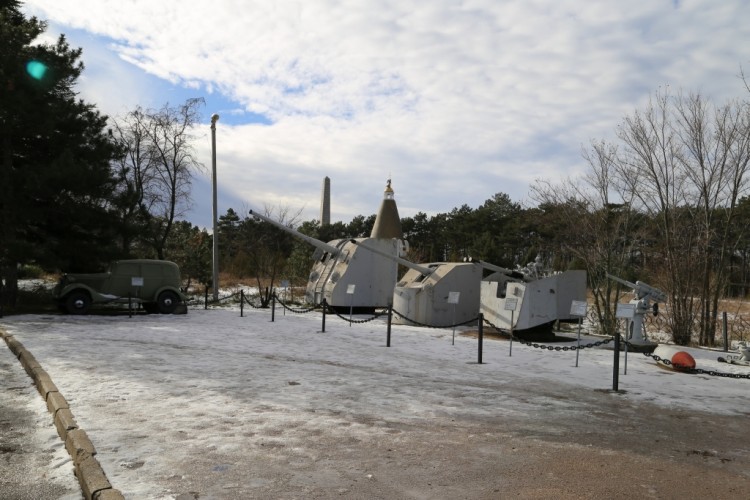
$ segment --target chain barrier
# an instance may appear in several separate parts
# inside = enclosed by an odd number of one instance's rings
[[[644,352],[644,355],[652,358],[656,361],[662,363],[667,366],[673,367],[680,371],[693,374],[701,374],[705,375],[723,377],[725,378],[750,379],[750,373],[745,374],[721,372],[713,370],[705,370],[697,368],[693,368],[675,363],[668,359],[663,358],[656,354]],[[629,343],[625,342],[626,344],[630,345]]]
[[[528,346],[534,347],[535,348],[558,351],[568,351],[583,350],[583,349],[596,347],[607,344],[613,341],[615,337],[612,337],[592,343],[582,345],[568,346],[555,346],[536,343],[522,339],[514,335],[511,336],[513,340]],[[501,329],[486,319],[483,321],[495,330],[501,331]]]
[[[274,297],[275,297],[277,302],[282,305],[283,308],[293,313],[297,313],[302,314],[311,312],[315,310],[321,309],[321,305],[314,305],[308,308],[298,309],[293,308],[289,306],[285,303],[274,293]]]
[[[356,320],[350,319],[344,316],[338,312],[329,305],[325,305],[327,313],[332,313],[342,319],[350,323],[359,324],[367,323],[384,315],[387,315],[388,312],[387,309],[376,313],[370,318],[360,320]]]
[[[250,300],[248,295],[243,293],[242,296],[242,300],[253,308],[256,309],[264,309],[264,308],[261,300],[261,305],[257,305],[250,301]]]
[[[195,297],[187,301],[185,301],[186,305],[215,305],[233,298],[240,294],[242,292],[236,292],[226,296],[220,297],[215,300],[206,300],[205,298],[201,298]]]
[[[400,313],[394,309],[392,313],[406,320],[415,325],[423,327],[439,329],[443,329],[452,328],[469,324],[475,322],[479,319],[479,316],[465,321],[463,322],[450,325],[446,325],[442,326],[425,324],[409,318]]]

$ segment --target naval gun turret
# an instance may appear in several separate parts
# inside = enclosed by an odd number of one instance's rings
[[[481,286],[480,309],[487,321],[499,328],[517,332],[527,330],[548,329],[554,322],[571,320],[571,301],[586,301],[586,271],[576,270],[545,274],[540,256],[523,268],[512,270],[484,264],[488,269],[497,271],[483,279]]]
[[[334,307],[374,308],[387,307],[390,303],[397,276],[400,254],[403,250],[401,241],[396,239],[361,238],[333,240],[327,243],[308,236],[255,212],[251,211],[251,215],[273,225],[314,246],[316,250],[313,254],[314,263],[308,279],[305,296],[307,303],[320,304],[325,299],[328,305]]]
[[[462,324],[477,318],[480,310],[480,291],[485,269],[511,280],[522,280],[523,276],[519,273],[482,261],[468,258],[461,262],[437,262],[422,264],[432,271],[428,274],[413,270],[408,270],[395,286],[393,298],[393,308],[398,314],[393,318],[393,323],[406,324],[414,323],[435,326]]]
[[[629,343],[640,348],[645,348],[656,347],[657,343],[650,341],[645,332],[644,323],[645,315],[651,310],[654,315],[658,314],[658,303],[664,303],[668,300],[666,293],[659,289],[640,281],[634,283],[609,274],[606,274],[608,278],[626,286],[633,290],[633,297],[629,303],[635,306],[632,319],[628,317],[627,336]]]
[[[395,284],[397,280],[399,263],[421,273],[432,273],[429,268],[415,264],[402,258],[408,247],[402,236],[401,227],[390,181],[388,180],[383,199],[370,238],[349,238],[334,240],[326,243],[306,235],[255,212],[249,211],[252,216],[272,224],[315,247],[313,267],[309,276],[305,297],[308,303],[319,304],[324,300],[332,307],[369,309],[385,307],[391,304]]]

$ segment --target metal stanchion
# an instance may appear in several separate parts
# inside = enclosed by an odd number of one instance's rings
[[[327,303],[325,297],[322,302],[323,311],[322,318],[322,332],[325,332],[326,311],[327,307]]]
[[[389,347],[391,346],[391,335],[392,313],[392,304],[389,304],[388,308],[387,323],[387,341],[386,346]]]
[[[483,313],[480,312],[478,318],[479,323],[478,324],[478,364],[482,364],[483,346]]]

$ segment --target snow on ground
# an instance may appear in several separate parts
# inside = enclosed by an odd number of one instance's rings
[[[494,417],[522,418],[542,409],[573,413],[591,411],[576,399],[541,396],[519,397],[519,389],[542,384],[552,390],[607,391],[613,387],[613,351],[604,347],[581,350],[577,368],[575,351],[545,351],[515,342],[503,340],[485,338],[482,364],[477,364],[477,339],[456,331],[454,346],[452,330],[393,325],[390,347],[386,347],[386,325],[384,319],[353,325],[329,314],[323,333],[320,313],[294,314],[277,309],[274,323],[269,310],[246,309],[244,318],[233,308],[208,310],[191,309],[187,315],[93,315],[89,316],[31,315],[2,318],[0,324],[31,351],[69,402],[79,425],[89,434],[99,453],[98,458],[113,486],[132,498],[172,498],[189,487],[226,498],[247,488],[270,488],[261,472],[252,481],[233,474],[234,465],[256,449],[285,449],[284,467],[302,469],[302,462],[325,460],[324,453],[305,448],[302,441],[313,438],[335,440],[340,447],[351,441],[353,454],[357,436],[383,437],[413,423]],[[621,355],[618,397],[626,401],[726,415],[747,415],[746,397],[750,380],[683,374],[660,368],[652,358],[640,354]],[[689,349],[702,369],[747,374],[748,368],[717,363],[720,352]],[[218,491],[206,486],[207,474],[226,474]],[[323,469],[315,478],[335,484],[337,477]],[[582,344],[602,339],[584,336]],[[575,340],[555,346],[575,345]],[[293,481],[304,481],[299,473]]]

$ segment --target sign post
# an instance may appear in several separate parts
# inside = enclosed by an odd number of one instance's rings
[[[450,291],[446,302],[453,305],[453,328],[452,345],[455,345],[455,326],[456,328],[455,322],[456,306],[459,302],[460,296],[460,292],[456,292]]]
[[[350,295],[350,311],[349,326],[351,327],[352,322],[353,306],[353,298],[355,291],[356,285],[354,284],[350,284],[348,285],[347,286],[347,294]]]
[[[619,361],[620,339],[619,332],[615,331],[614,359],[613,366],[613,390],[618,392],[619,380],[618,381],[619,374]],[[632,321],[635,311],[635,304],[626,304],[618,303],[616,309],[616,318],[624,318]]]
[[[513,335],[514,311],[516,310],[517,306],[518,299],[515,297],[506,298],[505,303],[504,310],[508,310],[511,311],[510,328],[510,336],[509,353],[509,357],[513,356],[512,355]]]
[[[587,314],[587,302],[583,301],[579,301],[573,300],[571,306],[570,315],[578,318],[577,344],[576,355],[576,360],[575,367],[579,366],[580,341],[581,339],[581,328],[582,320]]]
[[[281,285],[283,289],[284,287],[284,299],[287,303],[288,302],[290,301],[288,293],[289,281],[287,280],[282,280]],[[285,317],[286,308],[287,307],[283,307],[283,314]],[[281,304],[284,305],[284,303]]]
[[[131,277],[131,286],[135,288],[135,297],[138,298],[140,297],[140,289],[144,284],[144,277]],[[132,314],[132,299],[129,295],[129,314],[133,315]]]

